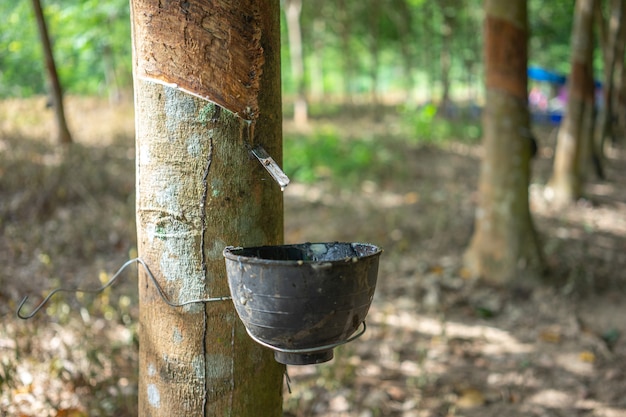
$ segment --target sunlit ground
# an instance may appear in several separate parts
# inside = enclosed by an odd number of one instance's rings
[[[377,293],[367,321],[369,328],[362,338],[336,350],[334,361],[319,366],[289,367],[291,394],[285,390],[285,416],[300,416],[626,416],[625,290],[626,276],[626,157],[621,147],[608,150],[607,182],[592,181],[587,188],[588,198],[566,209],[554,210],[546,198],[542,187],[550,173],[550,129],[536,129],[542,146],[531,188],[531,205],[551,274],[544,287],[497,289],[473,281],[461,264],[462,253],[471,235],[480,146],[459,136],[464,130],[449,130],[452,140],[422,142],[409,117],[390,108],[376,124],[366,111],[315,118],[304,131],[285,122],[285,135],[316,144],[310,149],[286,143],[285,165],[301,169],[285,192],[286,241],[368,241],[383,246]],[[133,115],[130,100],[116,105],[102,100],[69,98],[70,127],[78,144],[69,156],[61,154],[49,140],[54,124],[43,99],[0,102],[0,405],[0,416],[136,416],[137,304],[135,270],[128,271],[120,284],[99,295],[59,295],[35,318],[26,322],[15,319],[16,306],[26,293],[33,296],[27,308],[50,288],[65,286],[98,287],[126,260],[135,255]],[[319,146],[336,149],[341,158],[325,157]]]

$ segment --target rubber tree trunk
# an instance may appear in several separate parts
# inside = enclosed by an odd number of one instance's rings
[[[623,57],[626,50],[626,25],[622,23],[622,30],[618,42],[621,44],[619,48],[622,52],[622,59],[617,60],[615,71],[615,87],[614,102],[613,106],[617,121],[617,126],[612,126],[616,131],[612,138],[613,145],[615,145],[618,139],[623,140],[626,135],[626,69]]]
[[[380,109],[379,85],[380,81],[379,77],[380,55],[380,37],[381,17],[383,13],[382,5],[380,0],[371,0],[367,3],[368,17],[368,30],[369,34],[367,43],[368,45],[371,62],[369,66],[369,74],[371,86],[371,106],[374,115],[373,118],[376,123],[382,121],[382,113]]]
[[[484,151],[479,180],[479,202],[476,211],[474,233],[465,256],[466,266],[474,275],[499,284],[539,277],[543,269],[542,257],[529,209],[528,194],[531,147],[527,101],[527,45],[528,33],[526,0],[516,0],[504,2],[497,0],[486,0],[484,4],[485,10],[485,37],[486,101],[483,122],[484,133],[483,142]]]
[[[403,79],[404,88],[406,95],[405,100],[407,104],[411,104],[412,95],[414,87],[413,77],[414,61],[414,54],[411,47],[412,43],[417,43],[412,32],[413,25],[414,25],[410,7],[406,0],[397,0],[389,10],[389,15],[397,29],[400,42],[400,50],[402,58]]]
[[[309,95],[315,101],[321,101],[326,99],[326,94],[324,84],[324,76],[325,72],[324,61],[326,42],[325,36],[327,32],[327,28],[324,11],[325,1],[318,1],[315,5],[317,13],[313,19],[311,31],[312,43],[312,49],[308,67],[309,76],[310,80]]]
[[[444,1],[439,4],[441,16],[442,14],[443,24],[440,30],[441,44],[442,45],[439,59],[441,76],[442,94],[439,111],[445,116],[448,116],[451,104],[450,92],[451,86],[451,80],[450,75],[452,60],[452,41],[453,33],[457,20],[455,14],[458,12],[454,9],[459,5],[453,5],[448,1]]]
[[[222,251],[226,245],[244,246],[282,243],[283,233],[283,207],[281,189],[250,154],[250,146],[261,145],[280,164],[282,149],[280,74],[279,5],[277,0],[160,2],[131,0],[136,119],[137,213],[138,251],[171,302],[176,303],[229,295]],[[230,300],[188,304],[180,309],[166,306],[145,271],[139,273],[139,416],[189,416],[281,416],[283,366],[276,363],[271,352],[251,341],[238,318]]]
[[[433,74],[439,74],[440,68],[440,63],[438,59],[441,51],[436,41],[423,42],[423,47],[419,53],[418,61],[422,62],[425,68],[426,86],[426,91],[429,101],[433,102],[437,100],[436,91],[437,77]],[[421,17],[417,25],[420,29],[421,35],[427,39],[435,39],[439,32],[438,26],[432,22],[437,22],[436,13],[436,9],[439,5],[434,2],[423,2],[420,12]]]
[[[45,59],[48,80],[53,107],[55,113],[55,117],[57,129],[57,142],[61,144],[67,144],[72,143],[72,138],[66,120],[63,102],[63,97],[62,88],[59,79],[54,59],[52,47],[45,19],[41,5],[40,0],[32,0],[33,7],[37,23]]]
[[[568,97],[565,116],[558,134],[552,176],[546,188],[547,195],[552,198],[555,204],[560,205],[575,201],[582,196],[583,174],[582,169],[587,166],[582,163],[590,159],[590,152],[593,137],[591,121],[594,117],[594,87],[592,63],[592,57],[594,45],[593,38],[593,28],[594,0],[577,0],[574,15],[574,22],[571,41],[571,74],[568,81]]]
[[[291,69],[293,79],[296,90],[296,96],[294,104],[294,122],[300,126],[306,125],[308,121],[308,106],[306,97],[306,93],[304,73],[304,60],[303,55],[302,32],[300,23],[302,4],[302,0],[285,0],[285,10],[288,34]]]
[[[626,11],[626,1],[622,0],[612,0],[610,3],[610,13],[605,24],[604,19],[602,19],[600,11],[596,9],[596,17],[600,17],[600,24],[607,29],[603,31],[607,35],[602,37],[603,42],[604,74],[603,97],[604,108],[599,121],[599,152],[601,156],[604,151],[604,145],[607,138],[614,136],[616,128],[612,125],[616,118],[614,102],[616,96],[615,92],[616,88],[615,75],[618,70],[618,63],[620,60],[623,65],[624,49],[625,44],[624,39],[626,26],[622,20]],[[596,8],[600,9],[601,3],[596,1]]]
[[[337,4],[338,24],[338,30],[340,38],[340,46],[342,54],[342,66],[343,80],[344,100],[350,105],[355,104],[354,89],[354,84],[357,61],[351,43],[352,39],[353,21],[354,17],[352,3],[348,0],[338,0]]]

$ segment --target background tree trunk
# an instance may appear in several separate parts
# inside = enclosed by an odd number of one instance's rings
[[[626,25],[622,23],[622,29],[618,40],[619,46],[618,48],[621,52],[617,60],[615,70],[615,90],[613,106],[617,121],[617,126],[613,125],[614,130],[614,135],[612,139],[614,145],[618,139],[618,138],[622,140],[626,137],[626,71],[624,63],[624,54],[626,51]]]
[[[528,192],[530,168],[531,142],[529,136],[529,116],[527,104],[527,0],[518,0],[503,2],[499,0],[485,0],[485,18],[486,105],[483,121],[484,132],[483,143],[484,150],[479,181],[479,201],[476,213],[474,233],[465,256],[466,265],[473,274],[486,280],[498,283],[510,282],[519,278],[537,277],[543,269],[543,262],[536,234],[529,211]]]
[[[623,65],[624,51],[625,44],[624,39],[626,26],[623,22],[624,13],[626,10],[626,1],[622,0],[612,0],[610,3],[610,13],[605,22],[601,15],[601,10],[596,10],[596,15],[600,23],[601,27],[606,28],[600,32],[608,34],[603,39],[604,82],[603,85],[603,98],[604,108],[599,121],[599,137],[597,141],[599,144],[599,154],[603,156],[604,146],[607,138],[615,135],[615,127],[613,122],[617,120],[615,111],[617,104],[615,99],[616,95],[616,88],[619,84],[616,80],[616,73],[620,72],[619,64]],[[601,9],[601,2],[596,2],[597,9]]]
[[[411,43],[417,43],[413,37],[414,35],[412,29],[414,23],[412,18],[411,9],[407,3],[407,0],[396,0],[391,6],[389,12],[391,19],[397,28],[400,42],[400,50],[402,57],[402,66],[405,83],[404,82],[406,96],[405,101],[407,104],[411,104],[414,85],[413,77],[414,63],[413,53],[410,47]]]
[[[441,51],[439,59],[441,71],[441,75],[442,95],[438,111],[445,116],[449,116],[451,101],[450,95],[451,83],[450,75],[452,60],[452,52],[451,43],[454,30],[457,20],[455,14],[456,13],[455,6],[449,4],[449,1],[444,1],[439,4],[441,16],[442,14],[443,24],[440,30],[441,42]]]
[[[107,43],[102,46],[102,59],[104,67],[104,73],[105,83],[109,99],[109,103],[111,106],[120,104],[122,96],[118,75],[116,69],[117,68],[113,51],[110,44]]]
[[[302,7],[302,0],[285,0],[285,10],[288,34],[290,58],[292,75],[296,90],[296,96],[294,104],[294,122],[301,126],[306,124],[308,120],[308,108],[306,96],[306,90],[304,74],[304,65],[302,35],[302,31],[300,23],[300,19]]]
[[[344,101],[351,105],[354,104],[354,86],[356,70],[356,60],[351,43],[353,18],[351,4],[350,0],[338,0],[337,7],[338,21],[340,41],[343,60],[342,65],[343,85]]]
[[[371,62],[369,68],[369,74],[371,85],[371,104],[374,116],[374,120],[378,122],[382,121],[382,112],[380,111],[379,82],[380,50],[380,35],[381,15],[384,11],[380,0],[370,0],[367,4],[369,27],[369,36],[367,41]]]
[[[325,100],[325,87],[324,82],[325,70],[324,66],[325,46],[325,34],[327,22],[323,13],[325,2],[320,1],[315,3],[315,7],[319,9],[320,15],[316,15],[312,23],[311,33],[312,43],[312,50],[310,58],[310,63],[307,67],[309,75],[310,73],[309,96],[315,101],[320,101]]]
[[[553,173],[546,190],[556,204],[562,204],[574,201],[582,195],[582,175],[583,161],[587,161],[592,154],[588,151],[592,145],[593,136],[590,128],[594,113],[594,85],[592,64],[593,44],[593,30],[594,0],[577,0],[576,3],[572,33],[571,72],[568,81],[568,97],[565,116],[558,134],[554,160]]]
[[[426,37],[431,40],[425,46],[419,55],[418,60],[424,63],[427,68],[427,77],[426,88],[428,90],[426,95],[429,101],[434,102],[439,98],[436,95],[437,88],[435,87],[441,70],[439,58],[441,52],[435,40],[440,32],[439,27],[429,23],[438,21],[436,10],[438,6],[435,2],[424,2],[424,6],[421,21],[417,24],[422,26]]]
[[[229,295],[222,251],[226,245],[246,246],[282,243],[283,210],[281,189],[249,153],[251,144],[261,144],[280,164],[282,151],[279,22],[278,0],[262,0],[236,3],[196,1],[185,3],[187,8],[160,10],[161,4],[132,0],[132,8],[135,84],[137,171],[137,222],[139,255],[147,264],[172,302],[179,303],[207,297],[220,297]],[[250,339],[238,318],[231,300],[190,304],[182,308],[171,308],[162,301],[146,274],[141,271],[139,279],[140,335],[139,392],[139,416],[259,416],[282,416],[282,382],[284,367],[275,362],[271,351],[260,347]],[[246,74],[251,71],[243,51],[259,51],[254,43],[259,41],[263,57],[253,56],[254,62],[262,62],[259,72],[258,105],[255,119],[248,121],[217,105],[196,97],[198,90],[189,93],[155,82],[144,74],[143,67],[168,76],[165,66],[171,63],[166,48],[158,54],[144,55],[143,51],[150,50],[150,40],[161,35],[172,39],[172,45],[182,48],[189,61],[176,63],[191,68],[189,84],[197,74],[203,81],[202,71],[214,71],[204,60],[214,65],[220,59],[237,59],[223,68],[243,66]],[[220,27],[206,17],[217,11],[222,27],[241,17],[241,28],[251,32],[231,34],[249,42],[227,45],[227,51],[216,47],[208,56],[200,45],[217,43]],[[179,44],[160,16],[184,27],[185,45]],[[231,74],[222,73],[225,88],[234,88]],[[190,32],[210,39],[189,37]],[[202,31],[192,26],[203,22]],[[227,105],[233,105],[226,96],[223,100]]]
[[[68,144],[72,142],[72,138],[66,121],[63,102],[63,94],[54,59],[51,42],[49,36],[45,19],[41,5],[39,0],[32,0],[34,10],[44,54],[49,85],[49,91],[53,106],[57,128],[57,142],[63,144]]]

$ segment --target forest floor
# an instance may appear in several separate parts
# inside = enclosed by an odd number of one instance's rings
[[[499,288],[472,279],[463,267],[462,257],[472,232],[481,147],[453,138],[436,146],[416,144],[395,113],[387,112],[382,120],[342,115],[313,119],[309,130],[332,126],[344,141],[359,138],[375,141],[377,151],[391,156],[386,175],[339,186],[329,179],[312,184],[290,183],[285,192],[285,240],[289,243],[309,241],[367,241],[383,246],[376,296],[367,319],[367,331],[360,339],[335,350],[335,360],[322,365],[288,367],[291,392],[284,392],[285,416],[369,417],[384,416],[420,417],[571,416],[626,417],[626,153],[624,146],[607,149],[606,181],[588,180],[584,199],[568,207],[555,210],[545,198],[543,188],[550,174],[554,137],[548,128],[536,128],[541,150],[533,163],[531,210],[541,237],[549,271],[543,286]],[[136,416],[137,292],[132,270],[124,275],[123,281],[100,295],[58,295],[36,318],[20,322],[14,314],[23,295],[39,297],[56,286],[96,287],[107,280],[136,250],[134,219],[134,154],[132,104],[112,106],[93,99],[70,99],[68,112],[77,144],[69,154],[60,153],[50,141],[52,117],[41,100],[0,102],[0,416]],[[284,133],[297,131],[288,121]]]

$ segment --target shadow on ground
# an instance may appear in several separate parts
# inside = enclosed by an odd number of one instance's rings
[[[292,393],[285,392],[285,416],[587,416],[626,417],[626,321],[626,216],[626,156],[621,148],[608,151],[607,181],[590,181],[586,199],[565,209],[554,210],[545,198],[542,186],[550,174],[550,134],[539,131],[542,150],[535,164],[530,206],[542,238],[550,272],[546,285],[529,290],[504,290],[473,281],[460,262],[472,230],[480,147],[456,140],[422,147],[403,130],[398,115],[387,111],[382,122],[350,118],[315,119],[312,126],[332,123],[342,140],[368,134],[391,159],[385,167],[372,167],[372,172],[386,171],[383,179],[368,176],[349,184],[336,184],[331,177],[312,184],[292,183],[285,192],[286,241],[370,241],[383,247],[377,292],[368,320],[368,331],[361,339],[338,349],[334,361],[318,366],[289,367]],[[134,201],[134,156],[131,111],[115,117],[120,128],[108,124],[105,139],[99,131],[108,110],[74,99],[69,106],[75,125],[80,121],[76,147],[66,154],[47,141],[46,130],[0,125],[0,414],[29,416],[136,415],[137,301],[134,271],[127,272],[122,282],[100,296],[59,296],[33,321],[16,321],[14,313],[21,296],[31,293],[33,302],[55,286],[98,286],[135,252]],[[294,129],[286,122],[286,133]]]

